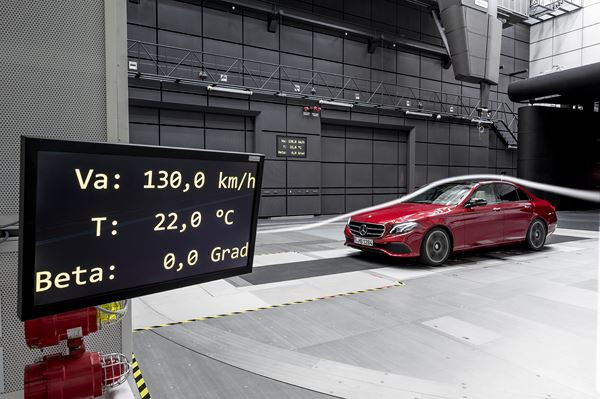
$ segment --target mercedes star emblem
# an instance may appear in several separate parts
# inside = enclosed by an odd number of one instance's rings
[[[360,230],[360,234],[361,236],[365,236],[367,233],[367,227],[364,223],[362,226],[361,224]]]

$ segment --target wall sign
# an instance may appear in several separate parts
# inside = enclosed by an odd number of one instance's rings
[[[133,297],[251,272],[264,158],[260,155],[118,144],[69,142],[28,138],[22,139],[19,271],[19,317],[24,320],[121,299]]]
[[[278,157],[307,158],[307,152],[306,137],[276,136],[277,144],[276,142],[277,155]]]

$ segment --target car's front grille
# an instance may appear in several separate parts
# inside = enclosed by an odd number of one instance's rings
[[[385,226],[381,224],[368,223],[355,221],[351,221],[349,224],[349,228],[353,235],[361,237],[370,238],[375,238],[382,237],[385,230]],[[361,230],[363,234],[361,234]]]

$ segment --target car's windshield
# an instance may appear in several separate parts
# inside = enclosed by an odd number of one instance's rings
[[[446,205],[446,206],[459,204],[465,197],[473,186],[472,184],[464,183],[450,183],[434,187],[406,201],[408,203],[420,203],[433,204]]]

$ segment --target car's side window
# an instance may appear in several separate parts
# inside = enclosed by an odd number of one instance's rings
[[[531,201],[531,200],[527,193],[526,193],[521,189],[517,189],[519,197],[520,200],[523,201]]]
[[[470,200],[477,199],[482,199],[486,200],[487,204],[494,204],[499,202],[497,195],[492,184],[487,184],[478,188],[473,194]]]
[[[501,201],[504,202],[513,202],[522,200],[519,195],[518,188],[509,184],[496,184],[496,188]]]

